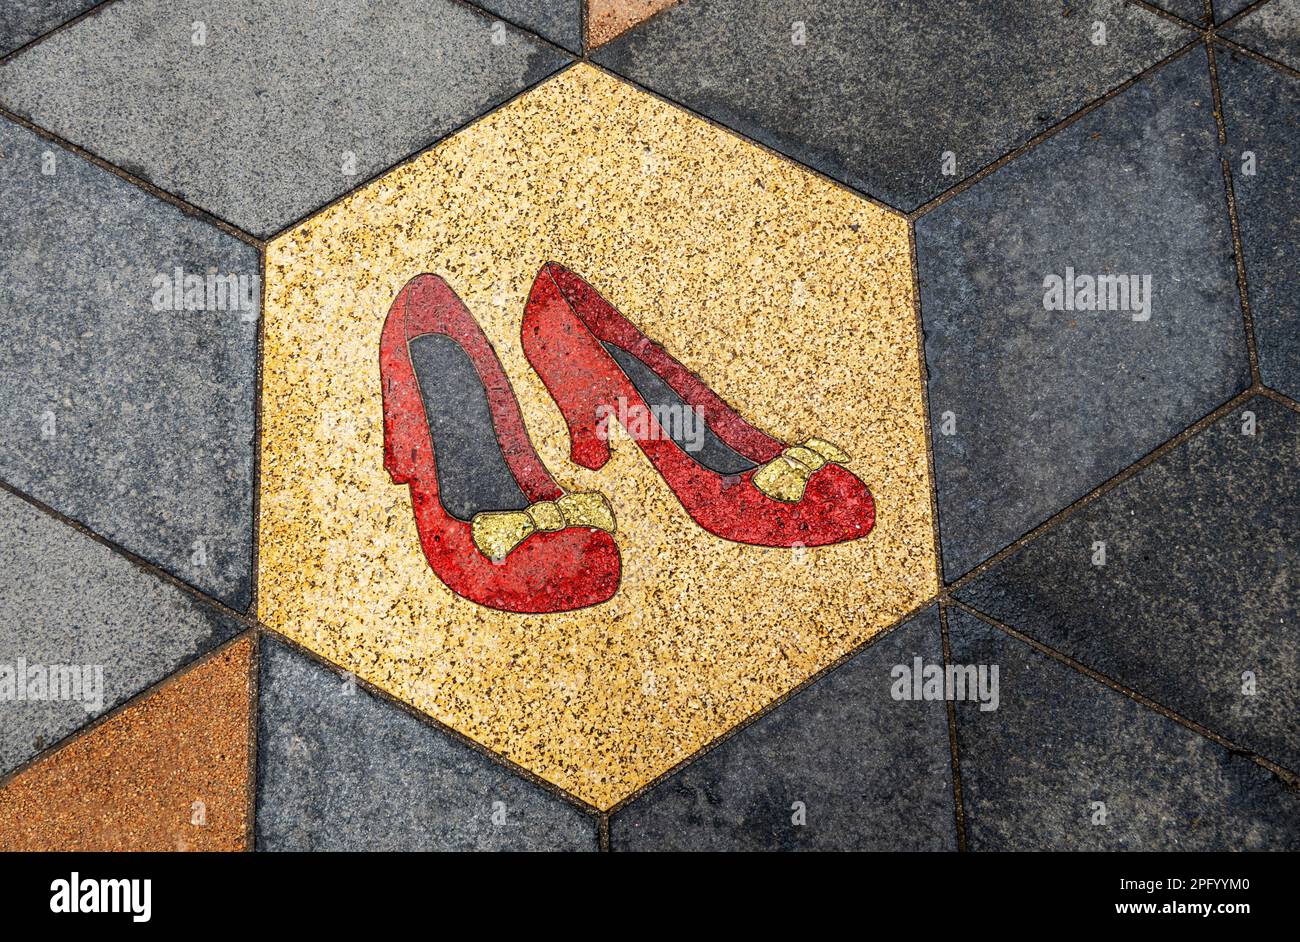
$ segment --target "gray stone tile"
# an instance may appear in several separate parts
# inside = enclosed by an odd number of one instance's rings
[[[1118,0],[1072,0],[1064,17],[1061,5],[1033,0],[986,0],[979,2],[865,0],[850,4],[818,0],[692,0],[667,10],[594,53],[595,60],[900,209],[913,209],[1194,38],[1194,34],[1164,17]],[[1106,24],[1106,44],[1092,45],[1092,23]],[[945,174],[944,153],[954,154],[953,175]],[[806,42],[799,46],[794,23],[803,23]]]
[[[1182,445],[998,565],[958,595],[962,600],[1243,746],[1300,773],[1300,507],[1300,416],[1261,396]],[[1243,434],[1245,411],[1255,414],[1255,435]],[[1093,564],[1094,545],[1105,542],[1104,566]],[[1243,694],[1244,674],[1254,675],[1256,693]]]
[[[614,850],[953,850],[956,845],[946,703],[941,700],[896,700],[892,695],[895,665],[943,664],[937,612],[930,609],[696,760],[612,817],[611,845]],[[801,802],[805,824],[794,823]]]
[[[918,220],[916,231],[944,565],[948,579],[956,578],[1248,386],[1250,380],[1206,54],[1198,47],[1127,89],[1106,104]],[[1150,277],[1149,318],[1130,295],[1127,310],[1048,310],[1047,278],[1063,279],[1074,274]]]
[[[536,33],[578,55],[582,55],[582,15],[581,0],[474,0],[478,5],[516,25]]]
[[[230,0],[216,8],[202,0],[121,0],[0,66],[0,103],[63,137],[256,235],[270,235],[392,164],[443,137],[564,64],[565,55],[514,29],[498,31],[491,16],[449,0],[338,0],[307,4],[291,0]],[[193,45],[193,23],[206,23],[204,46]]]
[[[955,608],[948,611],[954,664],[998,666],[998,709],[984,712],[973,702],[957,702],[957,735],[968,847],[974,851],[1069,850],[1300,850],[1300,794],[1263,768],[971,616]]]
[[[241,626],[177,587],[146,572],[117,553],[9,493],[0,491],[0,776],[8,772],[117,705],[235,635]],[[51,688],[39,686],[55,666],[89,668],[77,676],[86,682],[76,697],[51,698]],[[25,676],[31,698],[18,696],[20,672]],[[77,693],[77,688],[60,688],[60,692]]]
[[[0,312],[6,335],[0,350],[0,478],[241,611],[249,605],[251,576],[252,476],[259,262],[255,249],[15,125],[0,121],[0,196],[8,238],[0,242]],[[245,309],[220,296],[205,310],[166,310],[161,286],[176,279],[176,270],[206,279],[208,271],[245,277]]]
[[[261,644],[256,825],[257,850],[596,850],[596,819],[399,708],[347,682],[346,678],[267,636]]]
[[[0,56],[5,55],[52,30],[94,6],[100,0],[4,0],[0,5]]]
[[[1300,80],[1255,60],[1221,48],[1215,51],[1228,144],[1227,153],[1232,171],[1245,264],[1247,284],[1262,382],[1292,397],[1300,399],[1300,247],[1300,168],[1295,153],[1300,116]]]
[[[1300,0],[1271,0],[1267,4],[1252,12],[1226,31],[1226,37],[1247,47],[1294,68],[1300,68]]]
[[[1208,5],[1207,0],[1152,0],[1153,4],[1190,22],[1199,25],[1205,25],[1208,20]]]
[[[1216,23],[1221,23],[1244,10],[1257,0],[1213,0],[1213,5]]]

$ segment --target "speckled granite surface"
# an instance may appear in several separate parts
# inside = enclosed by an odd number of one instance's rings
[[[927,492],[927,463],[906,222],[585,66],[575,66],[416,161],[273,242],[268,249],[264,386],[260,620],[599,807],[607,807],[930,597],[937,590]],[[603,606],[542,617],[495,612],[457,597],[433,577],[421,556],[408,494],[385,475],[376,350],[385,312],[401,285],[424,270],[445,277],[487,333],[503,363],[535,449],[569,489],[605,492],[614,510],[623,568],[618,594]],[[757,424],[787,442],[824,435],[855,456],[850,466],[871,488],[883,524],[862,541],[786,552],[722,540],[699,528],[637,449],[615,438],[614,459],[597,473],[571,465],[563,420],[517,339],[527,294],[540,267],[554,259],[599,281],[599,290]]]
[[[1216,55],[1227,137],[1229,162],[1240,223],[1244,263],[1248,277],[1250,305],[1258,352],[1262,381],[1294,398],[1300,394],[1300,287],[1297,283],[1300,259],[1300,169],[1290,157],[1300,116],[1300,76],[1290,75],[1231,50],[1220,50]]]
[[[10,0],[0,6],[0,56],[11,54],[20,47],[54,30],[94,6],[97,0]]]
[[[86,724],[232,637],[240,627],[237,621],[157,576],[141,570],[114,551],[7,492],[0,492],[0,567],[5,587],[0,599],[0,707],[6,720],[0,734],[0,775],[5,775]],[[75,669],[77,682],[65,696],[49,696],[49,670],[60,666]]]
[[[996,711],[984,711],[965,701],[957,706],[957,733],[968,841],[971,850],[1296,850],[1300,845],[1300,795],[1266,769],[1014,639],[963,610],[950,610],[953,659],[959,662],[998,664],[1003,695]]]
[[[0,478],[239,611],[251,600],[256,348],[260,301],[260,263],[256,249],[191,217],[73,154],[64,152],[23,128],[0,120],[0,200],[5,206],[7,235],[0,248],[7,332],[0,354]],[[186,309],[185,278],[203,280],[206,310]],[[206,299],[208,276],[228,290]]]
[[[943,663],[938,614],[934,607],[891,633],[615,813],[610,824],[613,850],[867,850],[938,851],[956,849],[947,718],[944,701],[899,699],[891,695],[898,665]]]
[[[1238,19],[1224,30],[1224,37],[1293,68],[1300,66],[1300,4],[1293,0],[1272,0],[1261,6]]]
[[[681,0],[588,0],[588,39],[591,49],[604,45],[658,13],[677,4]]]
[[[199,0],[135,0],[115,3],[0,66],[0,105],[257,236],[268,236],[419,149],[426,147],[561,66],[567,57],[512,27],[497,29],[489,17],[451,0],[313,4],[289,0],[234,0],[214,9]]]
[[[945,573],[954,580],[1251,384],[1244,332],[1206,55],[1194,48],[1028,153],[917,220],[916,234]],[[1121,278],[1126,292],[1111,309],[1052,308],[1045,281],[1068,278],[1083,292],[1083,278]]]
[[[511,770],[356,685],[355,680],[322,666],[278,641],[267,639],[262,645],[259,697],[257,848],[270,851],[335,850],[596,850],[597,822],[593,815],[525,780]]]
[[[709,0],[677,4],[594,52],[596,61],[899,209],[911,211],[1196,37],[1175,23],[1122,0],[1091,0],[1064,5],[1013,0],[955,3],[944,0],[863,0],[850,4],[796,0]],[[1092,40],[1097,22],[1105,27],[1104,43]]]
[[[249,800],[249,735],[251,639],[246,635],[166,682],[46,760],[17,775],[0,788],[0,846],[6,850],[163,851],[233,851],[246,849]]]
[[[576,54],[581,55],[583,48],[583,0],[478,0],[477,5],[513,24],[534,32]]]
[[[1262,397],[1248,400],[1220,420],[959,591],[958,598],[1258,754],[1269,756],[1290,769],[1300,764],[1300,692],[1285,680],[1300,671],[1300,605],[1293,574],[1300,565],[1300,546],[1292,536],[1300,525],[1300,414]],[[1104,563],[1092,564],[1093,545],[1105,543]],[[1081,552],[1090,562],[1079,567]]]

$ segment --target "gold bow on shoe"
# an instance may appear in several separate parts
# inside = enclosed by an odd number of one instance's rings
[[[536,531],[553,532],[569,527],[589,527],[613,533],[615,529],[615,520],[612,509],[604,496],[598,493],[563,494],[557,501],[539,501],[522,510],[485,512],[475,515],[471,522],[471,535],[476,546],[483,555],[495,560],[502,559]]]
[[[751,480],[755,487],[768,497],[782,502],[795,503],[802,499],[807,484],[813,474],[828,463],[845,464],[851,457],[833,444],[818,438],[809,438],[803,445],[788,447],[777,457],[768,462],[756,471]]]

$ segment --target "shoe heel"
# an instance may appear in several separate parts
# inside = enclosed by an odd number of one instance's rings
[[[394,484],[408,484],[417,478],[422,452],[427,451],[421,444],[422,436],[428,433],[417,425],[416,417],[424,417],[423,404],[413,390],[417,389],[405,351],[406,341],[400,318],[391,318],[385,327],[381,341],[382,411],[384,435],[384,466]]]
[[[570,459],[574,463],[591,470],[599,470],[608,462],[610,455],[608,443],[602,432],[603,424],[593,421],[590,427],[574,425],[572,420],[568,420],[571,439],[571,450]]]
[[[570,460],[590,470],[599,470],[609,461],[608,426],[611,420],[606,414],[614,400],[601,377],[607,377],[609,356],[590,332],[574,314],[550,277],[539,277],[533,287],[524,315],[521,338],[526,358],[540,377],[563,414],[569,431],[571,445]]]

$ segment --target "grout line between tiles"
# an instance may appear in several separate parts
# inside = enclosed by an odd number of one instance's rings
[[[906,218],[908,214],[900,208],[891,205],[800,160],[723,123],[683,102],[673,98],[622,74],[594,60],[585,59],[586,64],[621,83],[687,114],[723,133],[765,153],[839,190],[879,208]]]
[[[954,604],[967,608],[954,593],[1015,552],[1067,521],[1071,516],[1216,422],[1237,407],[1258,395],[1265,395],[1282,400],[1300,413],[1300,406],[1273,391],[1252,385],[1089,492],[1073,502],[953,583],[945,584],[935,596],[915,608],[902,618],[809,677],[782,696],[720,734],[704,746],[626,796],[608,809],[608,815],[612,816],[713,749],[795,696],[925,610],[929,606],[936,603],[940,606],[945,658],[950,654],[945,605]],[[956,752],[955,714],[949,717],[954,761],[954,777],[959,776],[959,757]],[[964,811],[958,806],[957,814],[963,814],[958,840],[965,841]],[[1160,708],[1173,716],[1173,711],[1166,707]],[[955,801],[962,801],[958,792]]]
[[[262,498],[261,473],[262,469],[263,387],[264,351],[266,324],[267,263],[265,245],[258,248],[260,287],[257,334],[255,344],[255,364],[253,414],[252,496],[250,587],[250,601],[247,611],[248,618],[257,619],[260,597],[261,503]]]
[[[243,230],[222,218],[183,199],[75,144],[0,105],[0,116],[119,178],[132,185],[235,238],[256,248],[261,248],[264,243],[261,239]]]
[[[257,629],[302,656],[334,673],[348,677],[360,688],[384,702],[393,706],[453,740],[470,748],[503,769],[537,786],[553,796],[562,799],[595,819],[605,812],[590,803],[542,777],[414,706],[386,691],[343,666],[312,650],[293,638],[259,621]]]
[[[1229,51],[1246,56],[1271,67],[1293,78],[1300,78],[1300,70],[1241,44],[1216,34],[1212,36],[1212,42],[1223,47]]]
[[[248,689],[249,693],[247,743],[249,751],[248,758],[248,784],[246,796],[245,852],[255,851],[256,831],[256,812],[258,788],[258,744],[261,646],[261,628],[251,629],[251,640],[252,648],[249,665]]]
[[[957,840],[957,848],[959,852],[968,852],[964,806],[961,782],[958,730],[955,701],[951,697],[946,697],[946,713],[949,737],[955,827]],[[946,677],[952,664],[951,648],[947,614],[949,602],[945,599],[939,605],[939,618],[943,663]]]
[[[941,599],[942,593],[937,593],[915,606],[895,621],[873,634],[795,685],[780,696],[759,708],[707,742],[609,807],[606,812],[611,818],[624,808],[705,755],[798,695],[821,679],[866,650],[916,617]]]
[[[1203,43],[1203,36],[1199,34],[1172,52],[1126,80],[1099,97],[1090,101],[1072,113],[971,174],[905,215],[913,222],[967,190],[1004,166],[1042,144],[1101,107],[1139,82],[1149,77]]]
[[[373,174],[370,178],[262,239],[186,201],[1,107],[0,114],[178,207],[257,247],[263,246],[308,221],[391,172],[424,155],[444,141],[461,133],[522,95],[560,74],[576,62],[581,60],[615,78],[686,112],[878,207],[898,213],[913,221],[1056,133],[1195,45],[1196,38],[1122,83],[912,211],[897,208],[765,144],[698,111],[591,60],[587,37],[589,12],[586,0],[581,5],[583,52],[580,58],[538,33],[484,9],[470,0],[450,0],[482,17],[507,24],[557,52],[570,61],[504,101],[414,153]],[[1128,3],[1170,20],[1191,31],[1214,38],[1214,27],[1202,28],[1142,0],[1127,0]],[[1218,40],[1299,75],[1295,70],[1224,40]],[[1261,0],[1218,27],[1222,29],[1269,0]],[[115,0],[107,0],[64,26],[96,12]],[[671,5],[653,14],[647,21],[674,9]],[[40,36],[29,45],[42,41]]]
[[[1255,0],[1237,13],[1220,23],[1214,27],[1216,31],[1233,27],[1243,18],[1249,16],[1263,6],[1272,1],[1270,0]]]
[[[947,584],[946,590],[950,595],[964,588],[982,575],[1046,533],[1069,520],[1073,515],[1137,474],[1175,448],[1204,430],[1245,402],[1263,392],[1262,388],[1252,385],[1237,394],[1198,420],[1036,526],[1011,543],[958,578]]]
[[[1206,22],[1197,23],[1186,19],[1168,10],[1162,8],[1147,0],[1127,0],[1128,4],[1139,8],[1147,12],[1173,22],[1178,25],[1190,30],[1203,31],[1207,29]],[[1211,0],[1204,0],[1208,11]],[[1208,22],[1212,22],[1211,15]]]
[[[90,8],[63,22],[42,34],[0,57],[0,66],[40,44],[60,32],[71,27],[96,14],[114,2],[116,0],[103,0]]]
[[[950,198],[1110,99],[1155,69],[1184,53],[1196,43],[1194,39],[1120,85],[1099,97],[919,207],[909,212],[889,204],[849,184],[843,182],[793,157],[752,138],[744,133],[590,59],[592,50],[587,46],[588,7],[585,1],[582,5],[584,50],[580,58],[543,36],[483,9],[470,0],[450,0],[482,17],[509,24],[512,28],[531,37],[568,59],[567,63],[488,110],[413,153],[380,170],[354,187],[263,238],[257,237],[121,168],[0,107],[0,114],[157,196],[207,221],[233,236],[258,247],[268,244],[364,189],[382,177],[423,156],[448,139],[459,134],[581,61],[649,95],[687,112],[720,130],[797,167],[832,185],[880,208],[900,214],[913,221]],[[1163,14],[1188,30],[1198,30],[1193,24],[1137,0],[1126,0],[1131,4]],[[671,5],[648,18],[652,19],[671,10]]]
[[[925,339],[920,284],[915,221],[907,220],[909,255],[912,272],[913,309],[915,327],[915,340],[917,347],[918,373],[921,390],[927,469],[926,479],[929,492],[931,527],[935,565],[936,584],[942,587],[944,583],[944,575],[937,491],[937,479],[934,449],[934,442],[929,399],[929,384],[928,365],[925,353]]]
[[[91,721],[69,733],[8,772],[0,776],[0,792],[20,776],[89,734],[120,714],[130,709],[210,660],[219,656],[235,645],[249,638],[255,629],[248,626],[214,648],[152,683],[108,710],[98,715]]]
[[[1206,49],[1213,100],[1213,110],[1218,133],[1220,156],[1231,234],[1242,318],[1252,384],[1257,387],[1261,385],[1256,338],[1249,298],[1245,258],[1234,186],[1230,163],[1227,153],[1228,137],[1213,44],[1207,38]]]
[[[621,31],[603,42],[598,46],[589,49],[589,53],[593,53],[608,46],[612,45],[628,34],[641,29],[653,21],[662,17],[670,11],[682,5],[685,0],[672,0],[667,5],[653,12],[649,15],[628,25]]]
[[[1280,392],[1269,387],[1261,387],[1259,391],[1262,395],[1295,412],[1300,413],[1300,402]]]
[[[267,265],[267,251],[265,243],[258,247],[260,290],[255,358],[253,459],[252,551],[250,602],[247,615],[256,621],[259,611],[261,574],[262,422],[264,351],[266,325]],[[260,676],[263,630],[259,622],[254,631],[254,654],[251,666],[249,720],[249,783],[246,818],[246,852],[256,852],[257,803],[261,784],[259,778]]]
[[[1300,792],[1300,775],[1252,751],[1130,687],[1092,668],[954,597],[951,604],[1039,652],[1150,709],[1237,755],[1250,759],[1282,780],[1291,790]]]
[[[525,34],[570,59],[575,59],[578,55],[540,33],[509,18],[501,15],[480,5],[476,0],[446,0],[469,10],[474,13],[493,22],[501,22],[517,32]]]
[[[427,156],[448,140],[466,132],[529,93],[561,75],[577,63],[572,54],[563,52],[568,61],[532,84],[522,88],[491,108],[412,153],[381,169],[368,178],[276,231],[264,241],[268,246],[298,228],[314,220],[365,190],[384,177]]]
[[[0,490],[23,501],[35,509],[73,529],[133,564],[139,569],[181,590],[195,600],[248,627],[252,627],[255,623],[249,616],[236,610],[213,596],[174,575],[158,565],[138,555],[40,500],[26,493],[4,480],[0,480]]]
[[[486,19],[502,22],[551,49],[568,61],[489,109],[447,132],[416,151],[381,169],[360,183],[263,238],[248,232],[219,216],[184,199],[35,123],[0,104],[0,116],[115,175],[129,183],[242,241],[259,249],[369,186],[384,176],[421,157],[445,141],[461,133],[527,93],[560,74],[578,61],[573,53],[537,33],[487,11],[468,0],[448,0]],[[82,19],[117,0],[105,1],[76,20]],[[43,40],[43,36],[28,44],[27,48]],[[10,57],[2,57],[0,63],[4,63]]]

